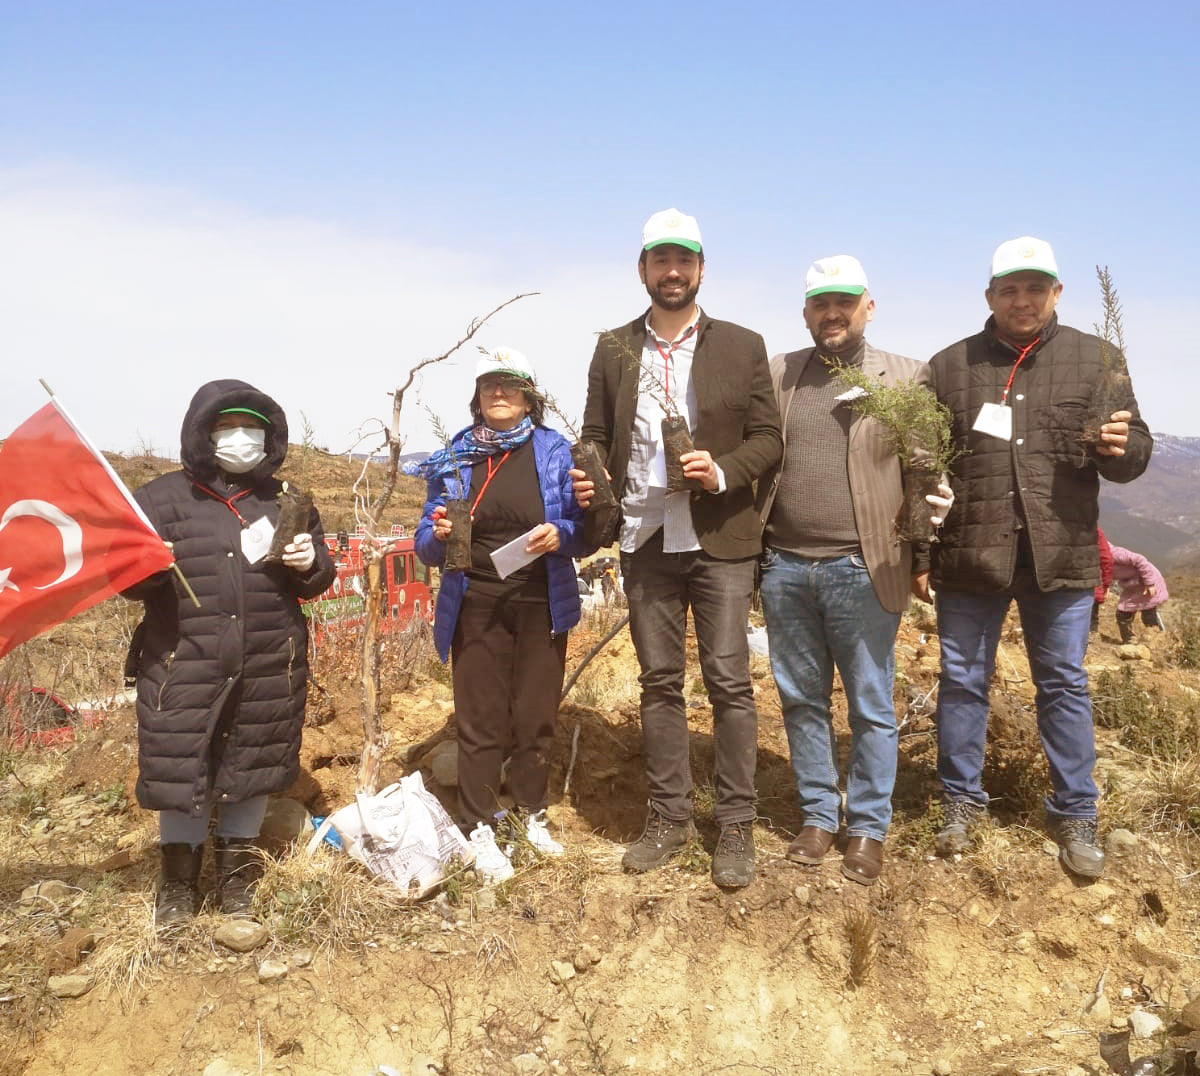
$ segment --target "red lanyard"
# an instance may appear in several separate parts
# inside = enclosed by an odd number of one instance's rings
[[[659,353],[664,358],[664,390],[669,399],[671,395],[670,388],[670,359],[674,352],[688,340],[696,332],[698,321],[690,326],[679,338],[669,344],[666,351],[660,346],[656,333],[654,338],[655,346]]]
[[[1040,335],[1022,349],[1012,367],[1001,398],[1001,405],[1005,404],[1018,368],[1029,353],[1040,341]]]
[[[476,497],[471,506],[470,519],[474,520],[476,510],[482,498],[492,479],[511,454],[511,450],[506,450],[493,468],[493,457],[486,457],[487,475]]]
[[[249,489],[243,490],[228,499],[221,496],[214,491],[194,481],[193,486],[202,492],[226,505],[237,518],[243,528],[250,527],[250,523],[237,509],[234,502],[248,495],[253,491]]]

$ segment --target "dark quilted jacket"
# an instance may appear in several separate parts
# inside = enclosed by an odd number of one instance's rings
[[[961,454],[951,467],[955,502],[933,548],[933,585],[982,593],[1000,592],[1011,584],[1015,567],[1019,522],[1025,521],[1040,590],[1092,589],[1100,579],[1097,539],[1099,477],[1123,483],[1139,477],[1149,462],[1153,441],[1132,393],[1111,410],[1129,410],[1133,415],[1123,457],[1101,457],[1084,448],[1080,437],[1101,370],[1101,339],[1058,324],[1055,316],[1042,334],[1042,341],[1018,367],[1008,399],[1012,411],[1013,435],[1010,441],[971,430],[984,402],[998,403],[1018,352],[995,336],[990,318],[983,332],[959,342],[933,357],[921,378],[952,411],[954,444]]]
[[[307,682],[307,627],[297,599],[316,596],[330,585],[335,575],[316,510],[308,520],[316,551],[314,566],[303,576],[282,565],[248,564],[240,549],[242,525],[229,506],[196,488],[198,483],[228,498],[244,487],[252,490],[234,504],[250,524],[264,516],[276,521],[281,483],[272,477],[287,452],[287,419],[274,400],[243,382],[229,380],[207,383],[195,395],[183,423],[181,457],[184,469],[150,481],[135,496],[159,534],[173,544],[176,561],[202,604],[196,608],[171,573],[160,573],[125,595],[146,602],[137,687],[139,739],[138,801],[144,808],[200,813],[207,802],[237,802],[286,788],[296,777]],[[231,406],[248,406],[269,418],[266,460],[228,487],[218,472],[208,435],[217,412]]]

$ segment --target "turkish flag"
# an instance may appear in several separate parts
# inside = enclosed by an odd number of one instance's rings
[[[170,567],[174,558],[106,460],[93,447],[54,400],[25,421],[0,447],[0,656],[21,643],[159,571]]]

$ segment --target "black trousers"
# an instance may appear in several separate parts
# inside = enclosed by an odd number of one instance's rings
[[[552,637],[548,603],[497,599],[468,592],[463,601],[452,642],[452,672],[458,736],[458,779],[460,820],[468,834],[480,820],[490,825],[499,806],[501,768],[504,758],[511,753],[507,785],[515,805],[535,813],[546,806],[549,762],[565,669],[567,635]]]

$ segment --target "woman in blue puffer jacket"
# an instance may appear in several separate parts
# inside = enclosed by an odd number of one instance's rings
[[[572,467],[569,446],[561,434],[543,425],[544,403],[536,391],[533,367],[521,353],[503,347],[483,357],[477,366],[475,392],[470,405],[475,424],[455,435],[450,445],[411,470],[428,480],[427,500],[415,537],[416,554],[427,564],[442,567],[452,525],[444,509],[447,498],[467,501],[472,519],[470,569],[443,572],[436,608],[434,638],[440,658],[452,661],[458,744],[459,821],[470,834],[483,870],[496,878],[512,870],[497,858],[491,822],[498,812],[502,762],[511,751],[507,781],[521,829],[541,852],[560,852],[545,827],[549,758],[565,668],[567,631],[579,621],[581,607],[573,559],[592,551],[583,545],[582,518],[567,471]],[[522,535],[527,562],[501,578],[490,554]]]

